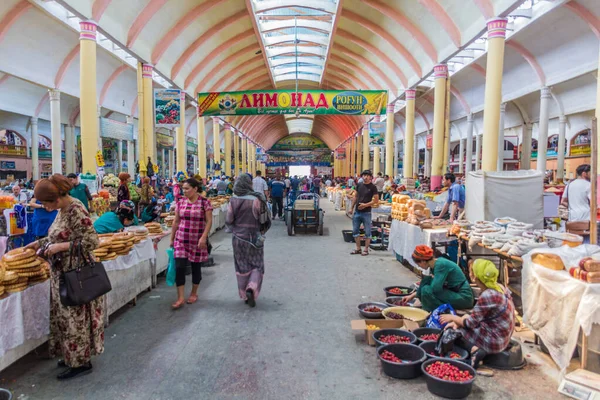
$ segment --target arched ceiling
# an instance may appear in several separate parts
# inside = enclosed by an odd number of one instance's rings
[[[57,88],[71,96],[78,96],[79,76],[78,31],[50,14],[49,7],[65,7],[75,17],[95,20],[102,34],[130,58],[153,64],[170,85],[184,89],[193,100],[197,92],[280,88],[323,89],[387,89],[393,99],[406,88],[414,87],[429,76],[435,64],[446,61],[484,32],[486,18],[506,15],[523,0],[173,0],[3,0],[0,4],[0,71],[16,76],[44,87]],[[369,118],[348,116],[319,116],[309,119],[292,116],[234,117],[231,122],[242,132],[266,149],[289,133],[304,132],[313,134],[333,148],[358,131]],[[98,45],[98,94],[104,107],[124,115],[136,115],[136,69]],[[519,40],[523,47],[509,49],[523,55],[539,56],[536,49]],[[578,0],[570,14],[581,13],[595,0]],[[458,99],[462,90],[460,81],[453,92]],[[594,18],[585,17],[593,28],[597,22]],[[462,105],[472,103],[468,96]]]

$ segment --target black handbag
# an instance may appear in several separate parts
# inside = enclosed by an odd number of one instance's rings
[[[69,259],[69,271],[63,273],[60,278],[59,283],[59,291],[61,303],[65,306],[78,306],[89,303],[93,300],[107,293],[112,290],[112,286],[102,263],[93,261],[89,254],[85,254],[80,241],[71,244]],[[80,264],[73,269],[73,261],[74,256],[78,257]]]

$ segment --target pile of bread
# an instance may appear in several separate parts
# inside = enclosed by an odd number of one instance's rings
[[[170,228],[173,224],[175,219],[175,215],[167,213],[163,213],[165,214],[161,214],[161,218],[163,218],[165,225]]]
[[[49,277],[50,266],[48,262],[37,256],[34,250],[23,248],[18,248],[5,253],[0,262],[0,297],[6,293],[13,293],[22,291],[28,287],[38,283],[46,281]]]
[[[408,195],[394,194],[392,197],[392,210],[391,214],[393,219],[404,221],[411,224],[418,225],[425,220],[431,218],[431,211],[427,207],[425,201],[412,199]]]
[[[120,233],[99,235],[100,241],[98,248],[93,251],[94,255],[101,261],[106,261],[113,260],[120,256],[129,254],[134,244],[139,242],[133,233],[129,232],[122,232]]]
[[[143,226],[132,226],[134,227],[130,227],[126,228],[126,231],[134,235],[135,244],[136,244],[144,240],[148,237],[149,232],[147,228]]]
[[[229,201],[230,196],[226,196],[220,195],[222,196],[218,196],[210,198],[211,205],[213,208],[218,208]]]
[[[160,224],[156,222],[145,223],[144,227],[147,228],[149,234],[152,235],[162,234],[163,232],[162,228]]]
[[[588,283],[600,283],[600,256],[594,255],[595,256],[583,258],[579,263],[579,266],[577,267],[570,268],[569,273],[575,278]]]

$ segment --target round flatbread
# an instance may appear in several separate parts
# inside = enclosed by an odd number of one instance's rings
[[[4,261],[9,262],[14,262],[19,260],[31,258],[31,257],[35,256],[35,251],[31,249],[25,248],[18,248],[10,251],[4,254],[3,259]]]
[[[28,285],[29,284],[24,284],[22,285],[17,285],[8,287],[8,285],[5,289],[6,293],[15,293],[20,292],[26,289]]]
[[[42,262],[37,259],[32,259],[34,260],[26,264],[13,265],[9,265],[7,266],[7,270],[23,269],[28,268],[33,268],[39,266],[41,263]]]
[[[28,264],[37,259],[38,258],[34,255],[33,257],[29,257],[25,259],[21,259],[14,261],[5,261],[4,264],[8,267],[15,267],[20,265],[24,265]]]
[[[23,277],[27,277],[27,278],[39,276],[43,276],[46,272],[42,269],[32,269],[28,270],[22,271],[17,271],[17,273],[20,278]]]
[[[3,280],[4,284],[13,283],[18,280],[19,277],[17,273],[11,271],[7,271],[6,270],[5,275]]]
[[[112,244],[112,240],[100,240],[98,247],[99,249],[110,247]]]

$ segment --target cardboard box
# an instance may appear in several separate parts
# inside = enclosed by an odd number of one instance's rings
[[[374,325],[382,329],[396,328],[397,329],[404,329],[408,331],[412,331],[420,326],[415,322],[407,320],[397,320],[375,319],[366,319],[362,320],[351,320],[351,327],[353,331],[363,331],[365,335],[365,340],[369,345],[373,346],[377,345],[371,334],[377,330],[368,330],[366,326],[369,325]]]

